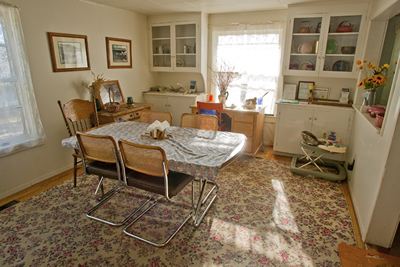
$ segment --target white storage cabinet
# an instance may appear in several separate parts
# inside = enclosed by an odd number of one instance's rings
[[[172,126],[180,126],[180,122],[182,114],[187,113],[191,113],[190,105],[193,105],[197,103],[197,101],[206,101],[206,94],[194,95],[196,94],[185,94],[187,95],[180,94],[178,95],[173,93],[169,94],[161,93],[144,93],[144,99],[146,103],[152,103],[153,105],[151,109],[156,111],[160,111],[169,112],[172,114]]]
[[[324,131],[329,135],[331,131],[335,131],[337,136],[346,147],[347,147],[351,132],[351,127],[354,114],[354,109],[349,107],[338,107],[318,105],[306,105],[284,104],[278,104],[278,108],[275,133],[273,151],[274,149],[274,154],[283,155],[303,154],[299,144],[301,140],[301,131],[311,131],[317,138],[321,138]],[[341,161],[345,161],[345,154],[328,154],[323,158],[327,158]]]

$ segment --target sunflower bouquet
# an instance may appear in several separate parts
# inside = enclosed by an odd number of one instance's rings
[[[388,76],[388,70],[390,69],[390,65],[388,64],[384,64],[383,66],[379,67],[375,65],[375,64],[371,62],[366,63],[368,62],[366,60],[360,61],[362,60],[357,60],[356,64],[359,66],[358,69],[364,72],[365,77],[358,85],[358,87],[363,87],[364,85],[364,89],[370,91],[375,91],[380,87],[385,86],[387,81],[389,80],[387,76]]]

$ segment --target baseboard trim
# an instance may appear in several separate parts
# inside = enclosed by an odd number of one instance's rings
[[[52,177],[63,172],[71,169],[71,166],[69,165],[54,171],[53,171],[42,176],[38,178],[32,180],[23,184],[13,188],[7,191],[0,193],[0,200],[5,198],[15,193],[17,193],[35,184],[39,183]]]

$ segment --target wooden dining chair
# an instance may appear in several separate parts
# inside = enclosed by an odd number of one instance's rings
[[[133,237],[150,244],[159,247],[166,245],[177,233],[194,214],[194,195],[193,184],[194,176],[168,170],[168,165],[165,152],[161,147],[144,145],[132,143],[122,139],[119,139],[118,144],[122,160],[123,179],[125,184],[147,191],[151,193],[150,198],[154,194],[154,202],[145,210],[139,215],[129,224],[123,230],[127,235]],[[137,221],[149,210],[157,204],[157,195],[162,195],[169,201],[186,187],[192,181],[192,187],[191,208],[189,214],[180,225],[178,225],[169,237],[163,243],[156,243],[156,241],[152,241],[129,232],[128,229]]]
[[[182,113],[180,127],[187,128],[194,128],[204,130],[218,131],[218,119],[216,116],[212,115],[193,114],[191,113],[184,113],[183,115]]]
[[[201,102],[197,102],[198,114],[208,115],[212,115],[217,116],[218,120],[218,131],[229,131],[229,123],[225,121],[222,120],[223,107],[223,103],[217,103]]]
[[[171,125],[172,123],[172,114],[169,112],[155,111],[149,110],[145,110],[147,111],[143,111],[140,116],[140,122],[145,123],[150,123],[150,124],[157,120],[161,122],[166,121]]]
[[[86,213],[86,216],[92,219],[114,226],[120,226],[126,223],[139,209],[137,209],[121,221],[114,222],[91,215],[93,212],[101,207],[120,191],[125,185],[122,180],[121,171],[120,159],[117,145],[113,137],[105,135],[95,135],[81,132],[77,132],[76,136],[83,161],[84,170],[86,174],[95,175],[99,176],[101,180],[95,192],[96,198],[99,190],[105,178],[118,180],[118,184],[101,197],[100,202]]]
[[[94,103],[86,100],[74,99],[69,101],[63,105],[59,99],[58,104],[62,113],[63,117],[69,136],[75,136],[78,131],[86,131],[97,125],[97,121],[95,124],[92,123],[90,118],[91,114],[95,112],[95,108]],[[74,178],[74,188],[77,184],[77,174],[78,166],[82,161],[78,150],[75,150],[74,154],[72,154],[73,158]]]

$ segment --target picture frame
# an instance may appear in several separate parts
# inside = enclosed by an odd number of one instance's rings
[[[106,37],[107,60],[108,67],[109,69],[124,68],[132,68],[132,55],[131,40],[123,39],[118,38]]]
[[[88,40],[86,35],[80,35],[60,33],[47,32],[49,44],[51,57],[53,72],[79,71],[90,70],[90,64],[88,46]]]
[[[298,90],[297,99],[300,100],[306,100],[308,99],[309,91],[309,86],[315,84],[315,82],[307,81],[299,81]]]
[[[329,87],[315,87],[313,91],[313,98],[316,99],[320,99],[324,100],[328,99],[329,95],[330,89]]]
[[[283,94],[282,98],[284,99],[291,100],[295,100],[297,95],[297,85],[295,84],[285,84],[284,87]]]
[[[125,104],[125,98],[124,98],[122,90],[118,80],[110,80],[112,81],[107,81],[102,83],[102,87],[100,89],[100,99],[99,97],[100,104],[102,109],[104,109],[104,105],[110,102],[110,99],[109,90],[112,90],[114,93],[114,102],[118,102],[120,104]]]

